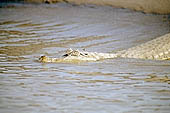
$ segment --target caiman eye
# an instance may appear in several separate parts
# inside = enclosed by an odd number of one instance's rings
[[[66,55],[62,55],[65,57],[70,56],[68,54],[64,54]]]

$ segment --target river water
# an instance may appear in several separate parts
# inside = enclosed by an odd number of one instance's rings
[[[61,57],[66,49],[71,48],[96,52],[106,52],[111,53],[116,51],[125,49],[144,43],[157,37],[165,34],[170,31],[170,21],[167,15],[146,14],[125,9],[120,9],[104,6],[83,5],[79,6],[68,4],[43,5],[31,4],[1,4],[0,13],[0,113],[123,113],[141,113],[145,112],[150,113],[169,113],[170,109],[170,61],[159,61],[121,58],[111,59],[94,62],[78,63],[41,63],[36,60],[42,55],[46,55],[50,57]]]

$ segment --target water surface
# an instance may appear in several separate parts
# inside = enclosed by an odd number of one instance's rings
[[[104,60],[96,62],[78,63],[74,64],[68,63],[40,63],[36,60],[42,55],[47,55],[50,57],[60,57],[66,49],[71,48],[90,51],[101,52],[107,52],[111,53],[120,50],[126,49],[146,42],[169,32],[170,28],[169,20],[167,15],[162,15],[146,14],[125,9],[118,9],[110,7],[98,6],[93,6],[89,5],[85,6],[75,6],[68,4],[47,5],[23,4],[12,4],[12,7],[4,7],[0,8],[0,93],[0,112],[3,113],[122,113],[145,112],[149,113],[153,112],[162,113],[169,113],[170,109],[170,61],[156,61],[150,60],[128,59],[119,58]]]

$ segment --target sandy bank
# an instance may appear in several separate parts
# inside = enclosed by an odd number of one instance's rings
[[[140,11],[147,13],[151,13],[166,14],[170,14],[170,0],[24,0],[27,2],[47,2],[51,3],[64,2],[73,3],[78,5],[83,4],[87,4],[104,5],[116,7],[123,8],[128,8],[133,10]]]

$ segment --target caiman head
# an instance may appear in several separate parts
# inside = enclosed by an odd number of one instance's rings
[[[75,50],[69,49],[65,52],[67,53],[62,56],[64,57],[58,58],[50,58],[46,56],[41,56],[39,59],[40,62],[80,62],[91,61],[95,61],[99,59],[95,59],[97,58],[90,55],[89,54],[88,52],[80,52],[79,50]]]

